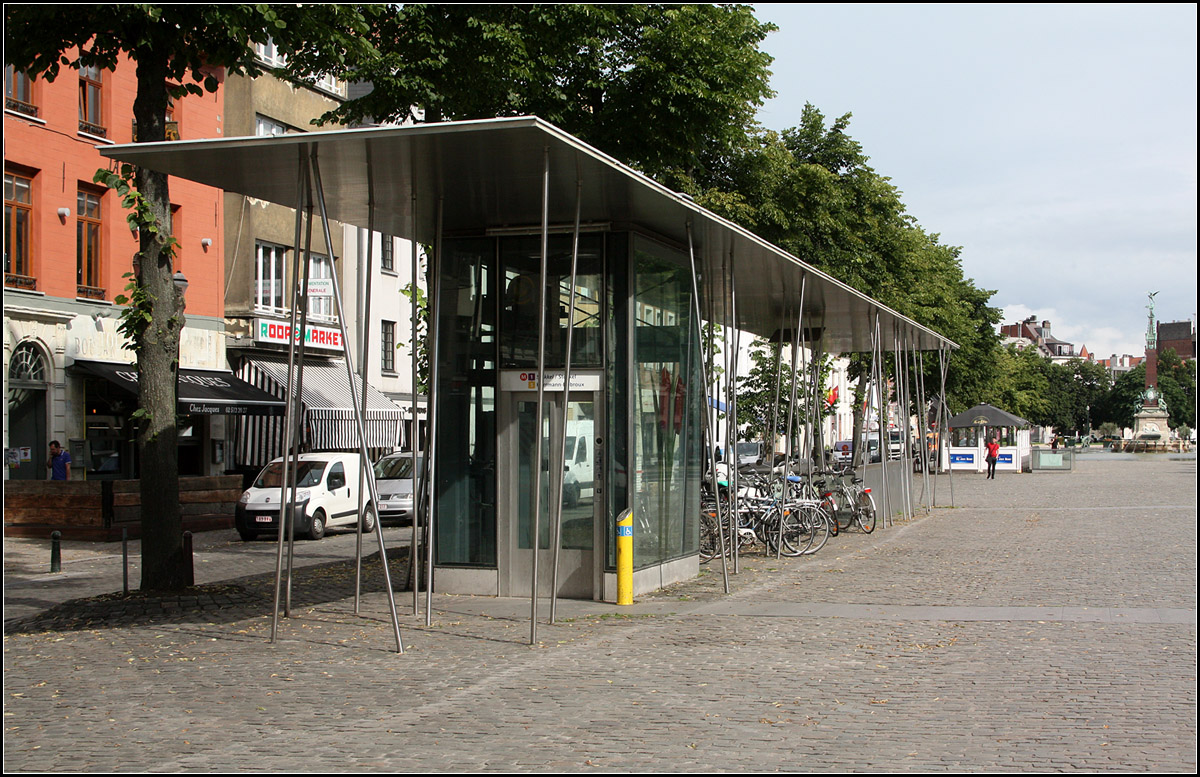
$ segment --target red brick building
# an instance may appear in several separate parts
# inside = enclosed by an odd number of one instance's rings
[[[123,58],[114,71],[62,69],[54,82],[31,79],[6,67],[6,102],[4,116],[5,235],[4,334],[5,432],[6,478],[43,478],[47,442],[56,438],[73,454],[73,478],[131,475],[136,471],[129,418],[137,397],[83,370],[88,364],[130,365],[136,359],[117,331],[121,311],[114,298],[124,293],[138,241],[129,227],[118,194],[92,183],[97,169],[107,167],[96,146],[134,141],[133,106],[136,90],[135,64]],[[181,342],[180,367],[224,371],[224,215],[222,191],[172,177],[169,181],[173,232],[179,242],[176,269],[186,275],[186,325]],[[171,106],[168,117],[171,139],[221,137],[223,128],[223,74],[217,73],[222,87],[212,94],[185,97]],[[207,474],[221,471],[209,441],[224,439],[224,416],[212,415],[188,423],[181,438],[181,474]]]

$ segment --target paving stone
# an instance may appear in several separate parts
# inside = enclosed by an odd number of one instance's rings
[[[396,654],[379,560],[369,557],[360,615],[353,614],[354,563],[338,556],[346,537],[307,546],[311,564],[296,572],[292,612],[270,644],[274,558],[271,543],[201,549],[221,573],[183,596],[108,595],[34,608],[29,571],[5,589],[27,612],[5,624],[5,770],[16,771],[730,771],[897,772],[1196,771],[1195,462],[1145,459],[1081,461],[1074,474],[955,478],[955,505],[866,535],[845,532],[814,557],[778,560],[750,554],[725,596],[718,564],[707,564],[703,575],[626,607],[560,601],[561,623],[538,625],[539,645],[529,646],[528,601],[436,596],[432,628],[411,613],[411,594],[399,597],[405,655]],[[112,582],[112,552],[70,561],[72,592],[86,579]],[[403,557],[389,553],[394,579]],[[267,565],[249,576],[250,559]]]

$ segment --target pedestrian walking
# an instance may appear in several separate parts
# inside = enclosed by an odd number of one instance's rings
[[[57,480],[66,481],[70,480],[71,457],[67,451],[61,448],[58,440],[52,440],[49,446],[49,456],[46,465],[47,469],[51,470],[51,480]]]
[[[999,443],[994,436],[989,436],[986,443],[987,479],[995,479],[995,473],[999,449]]]

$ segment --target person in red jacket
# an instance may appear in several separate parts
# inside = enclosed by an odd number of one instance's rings
[[[998,459],[999,444],[994,436],[990,436],[985,444],[986,450],[987,472],[987,478],[994,479],[995,477],[996,464]]]

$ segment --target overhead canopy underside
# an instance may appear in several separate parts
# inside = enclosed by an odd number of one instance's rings
[[[869,352],[876,316],[889,346],[895,333],[922,351],[955,344],[809,265],[534,116],[503,119],[307,133],[265,138],[249,137],[108,146],[99,149],[103,156],[294,208],[299,200],[301,162],[315,149],[329,218],[430,244],[437,234],[437,204],[443,202],[442,229],[447,234],[541,227],[544,157],[548,153],[548,222],[555,227],[570,226],[575,220],[577,181],[582,182],[581,221],[584,225],[608,224],[614,229],[637,227],[687,248],[689,223],[701,282],[702,307],[721,296],[732,274],[736,290],[737,328],[767,337],[781,329],[792,331],[804,278],[804,327],[823,331],[825,352]],[[703,310],[704,317],[721,321],[719,304],[715,312]]]

